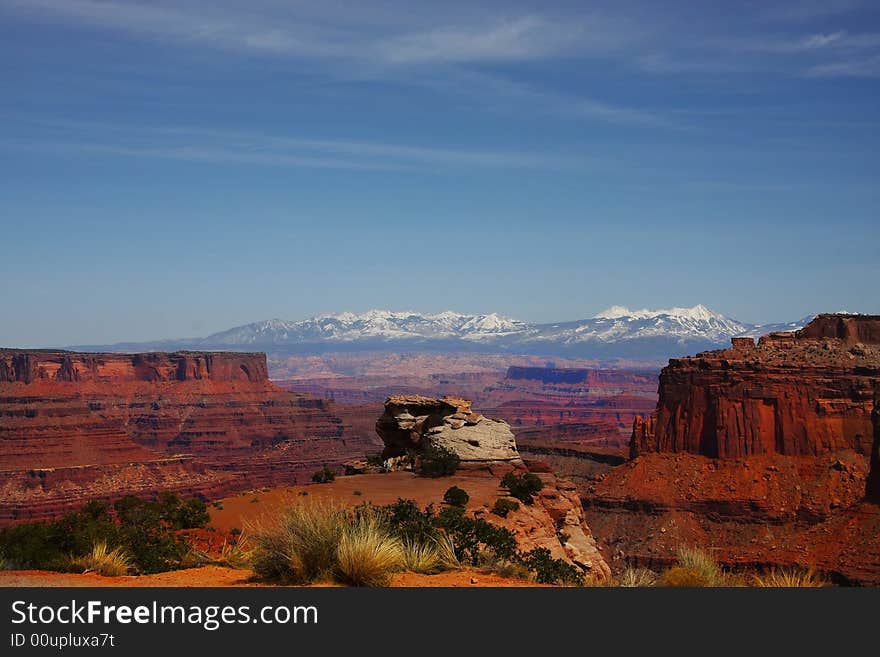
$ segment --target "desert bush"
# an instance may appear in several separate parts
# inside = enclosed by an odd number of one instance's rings
[[[325,465],[321,470],[315,472],[312,476],[312,482],[320,484],[329,483],[334,481],[336,477],[336,473]]]
[[[538,476],[531,472],[519,475],[513,472],[506,473],[501,481],[501,487],[506,489],[511,496],[528,505],[533,504],[533,496],[543,488],[543,482]]]
[[[69,569],[83,573],[94,572],[103,576],[116,577],[128,574],[132,569],[132,561],[120,547],[110,549],[106,542],[99,542],[95,544],[87,555],[71,557],[69,561]]]
[[[690,576],[685,576],[685,573],[675,573],[672,579],[682,579],[690,581],[702,581],[702,584],[682,584],[678,586],[697,586],[714,587],[726,585],[724,573],[712,555],[702,549],[685,547],[678,550],[677,557],[678,567],[690,572]],[[664,575],[664,580],[668,579]]]
[[[795,568],[783,568],[779,569],[772,569],[766,573],[754,574],[751,582],[753,586],[773,588],[777,587],[786,588],[815,587],[823,587],[828,585],[828,581],[820,574],[811,569]]]
[[[694,569],[680,566],[675,566],[664,571],[661,581],[663,586],[672,587],[697,588],[710,587],[715,586],[705,576],[705,574]]]
[[[500,498],[495,501],[492,509],[492,513],[499,516],[505,519],[510,512],[519,510],[520,506],[518,502],[505,498]]]
[[[508,529],[491,524],[480,518],[476,519],[466,515],[462,507],[446,507],[436,517],[436,525],[447,532],[455,547],[455,554],[460,561],[475,565],[479,564],[481,551],[486,549],[491,550],[497,559],[515,559],[517,555],[517,545],[515,535]]]
[[[571,585],[584,585],[584,576],[576,567],[561,559],[554,559],[547,548],[536,548],[522,555],[522,562],[527,568],[535,573],[536,579],[539,583]]]
[[[422,452],[420,456],[420,470],[422,474],[431,477],[436,477],[449,476],[455,473],[460,463],[460,459],[458,455],[442,446],[429,445]]]
[[[412,539],[421,542],[427,542],[438,538],[438,533],[435,521],[433,508],[430,504],[423,512],[413,500],[398,499],[395,503],[379,508],[379,512],[383,514],[385,521],[392,532],[402,540]]]
[[[181,561],[188,551],[188,545],[174,534],[177,529],[203,527],[209,518],[203,500],[182,500],[176,495],[164,494],[155,502],[132,496],[121,497],[114,505],[115,519],[106,503],[93,501],[55,521],[23,523],[0,530],[0,549],[6,556],[7,562],[17,568],[33,568],[64,571],[70,569],[71,559],[88,557],[97,544],[116,545],[129,557],[132,571],[144,573],[162,572],[180,567]]]
[[[464,507],[466,506],[470,498],[469,494],[464,490],[456,486],[451,487],[444,493],[443,500],[446,504],[453,506]]]
[[[627,568],[614,579],[614,585],[627,588],[652,587],[657,585],[658,577],[655,572],[645,568]]]
[[[356,586],[384,586],[389,583],[391,575],[403,567],[405,559],[404,550],[399,540],[390,534],[378,515],[374,513],[358,513],[353,516],[342,531],[336,552],[338,577],[343,581]]]

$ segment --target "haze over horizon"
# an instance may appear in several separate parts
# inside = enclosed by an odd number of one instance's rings
[[[753,324],[792,321],[814,312],[880,312],[879,166],[880,162],[880,9],[868,2],[675,2],[497,2],[414,5],[393,0],[383,2],[215,3],[208,7],[187,1],[0,0],[0,118],[0,226],[3,238],[0,347],[52,347],[203,336],[254,321],[383,308],[499,314],[534,323],[588,318],[615,304],[641,309],[704,305],[731,318]]]

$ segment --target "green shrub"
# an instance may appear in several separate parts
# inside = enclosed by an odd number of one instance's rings
[[[517,555],[517,546],[515,535],[508,529],[491,524],[482,519],[475,519],[465,514],[463,508],[451,506],[442,510],[436,517],[436,525],[446,532],[455,546],[455,554],[460,561],[476,565],[480,563],[482,550],[490,550],[497,559],[514,559]]]
[[[162,494],[156,502],[130,496],[120,498],[114,505],[115,519],[105,503],[93,501],[55,521],[24,523],[0,530],[0,547],[10,567],[43,569],[64,571],[95,554],[96,547],[114,545],[127,556],[131,570],[143,573],[160,572],[177,568],[189,549],[185,542],[176,537],[173,532],[179,529],[203,527],[209,518],[203,500],[182,500],[174,494]]]
[[[395,503],[380,508],[379,510],[383,515],[391,531],[402,540],[413,540],[424,543],[437,538],[438,534],[434,519],[433,507],[429,505],[423,512],[413,500],[398,499]]]
[[[455,486],[451,487],[444,493],[443,500],[446,504],[453,506],[464,507],[466,506],[470,498],[467,492],[461,488]]]
[[[522,555],[522,561],[528,569],[534,572],[539,583],[573,585],[583,585],[584,579],[582,574],[577,568],[561,559],[554,559],[547,548],[536,548]]]
[[[505,519],[510,512],[519,510],[520,506],[518,502],[504,498],[500,498],[495,501],[491,512]]]
[[[530,472],[522,475],[518,475],[513,472],[509,472],[501,479],[501,487],[507,490],[509,494],[525,504],[529,505],[533,503],[533,496],[543,489],[543,481],[535,474]]]
[[[449,476],[455,473],[460,463],[460,459],[457,454],[441,446],[430,445],[422,451],[420,461],[420,472],[426,476],[435,477]]]
[[[333,470],[326,466],[325,465],[322,469],[316,472],[312,476],[312,482],[320,484],[329,483],[334,481],[336,477],[336,474]]]

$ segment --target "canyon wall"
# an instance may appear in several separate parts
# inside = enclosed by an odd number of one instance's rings
[[[149,495],[164,489],[210,497],[253,488],[291,483],[305,478],[323,465],[338,465],[350,458],[376,449],[373,442],[349,437],[329,401],[284,391],[269,382],[264,354],[192,352],[129,354],[91,354],[54,351],[0,350],[0,523],[51,516],[90,499],[109,499],[130,493]]]
[[[674,561],[677,548],[694,544],[711,550],[724,563],[750,567],[798,565],[819,568],[843,583],[880,584],[880,508],[869,500],[880,500],[878,413],[875,392],[880,381],[880,316],[821,315],[799,332],[770,334],[759,339],[734,338],[732,348],[670,361],[660,376],[659,399],[654,413],[635,420],[630,446],[632,460],[594,478],[581,488],[590,527],[619,564],[665,565]]]
[[[820,315],[799,332],[764,335],[756,344],[749,338],[735,338],[731,349],[701,353],[694,357],[671,360],[660,376],[658,408],[647,418],[635,420],[631,444],[632,455],[657,452],[684,452],[722,458],[734,458],[757,454],[773,454],[814,456],[846,448],[868,455],[873,440],[872,415],[874,383],[880,378],[880,317],[864,316]]]

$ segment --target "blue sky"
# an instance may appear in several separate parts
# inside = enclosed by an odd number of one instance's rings
[[[866,2],[397,2],[244,2],[0,0],[0,308],[0,345],[49,346],[203,335],[254,320],[373,308],[499,312],[531,322],[583,318],[613,304],[655,308],[699,303],[746,322],[783,321],[817,311],[880,312],[880,184],[880,6]]]

